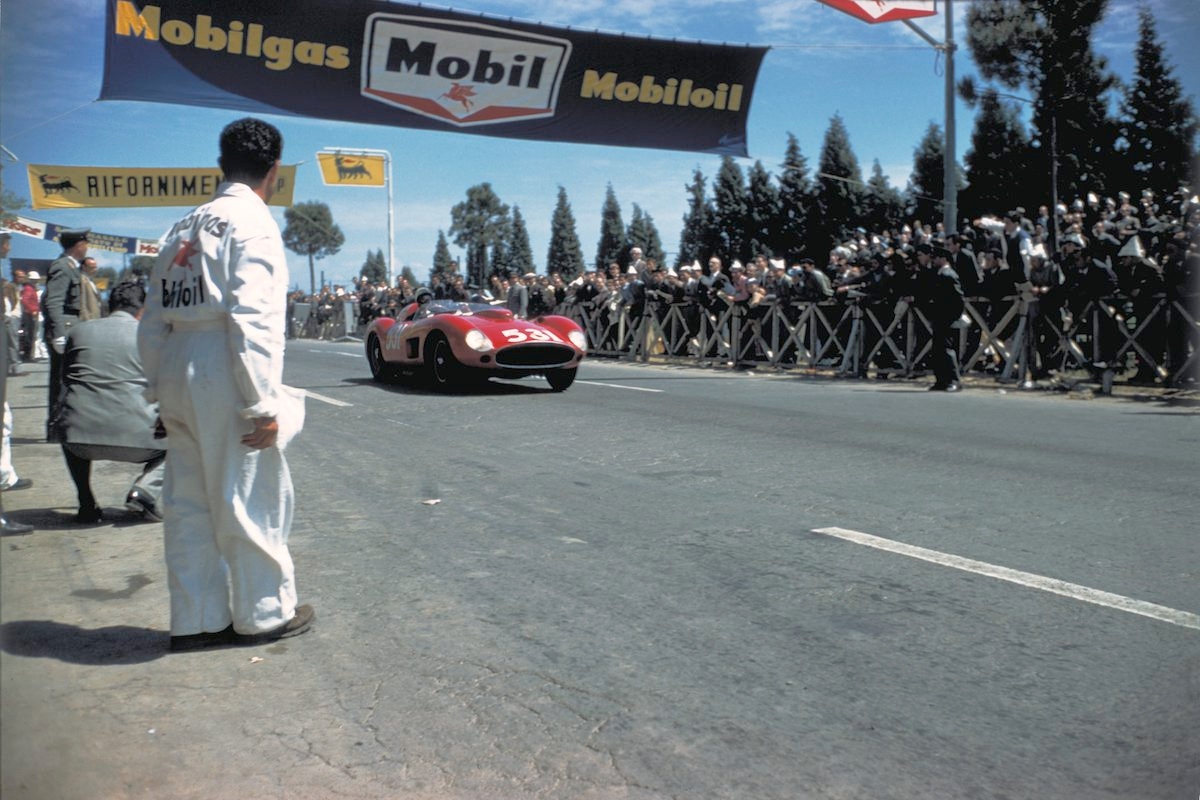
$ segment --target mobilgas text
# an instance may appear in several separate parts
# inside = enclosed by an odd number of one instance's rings
[[[262,24],[233,20],[223,25],[214,24],[212,16],[200,14],[193,20],[172,19],[162,20],[160,6],[147,5],[139,12],[132,0],[116,0],[115,34],[119,36],[138,37],[151,41],[164,41],[168,44],[263,59],[265,68],[277,71],[288,70],[295,63],[338,70],[350,67],[349,47],[312,41],[296,41],[288,37],[270,36]]]

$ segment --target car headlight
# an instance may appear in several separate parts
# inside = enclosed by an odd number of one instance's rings
[[[571,342],[574,345],[581,350],[587,351],[587,340],[586,335],[581,331],[577,330],[573,330],[568,333],[568,338]]]
[[[465,338],[466,345],[476,351],[481,352],[487,352],[493,349],[490,339],[483,333],[475,328],[466,333]]]

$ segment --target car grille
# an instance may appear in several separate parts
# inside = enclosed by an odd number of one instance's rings
[[[564,365],[570,362],[575,356],[575,350],[567,345],[551,343],[533,343],[512,346],[500,350],[496,356],[496,364],[501,367],[524,368],[547,367],[555,367]]]

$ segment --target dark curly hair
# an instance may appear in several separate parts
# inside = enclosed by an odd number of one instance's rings
[[[222,131],[219,142],[220,150],[219,165],[226,180],[256,184],[262,180],[281,156],[283,144],[282,136],[278,129],[266,122],[252,118],[243,118],[227,125]]]
[[[141,284],[133,281],[123,281],[112,288],[109,295],[109,312],[124,311],[136,315],[137,311],[143,307],[145,300],[146,293]]]

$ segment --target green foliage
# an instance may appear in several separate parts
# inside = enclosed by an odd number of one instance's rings
[[[314,259],[320,259],[337,253],[345,240],[344,234],[334,222],[329,206],[319,201],[300,202],[285,210],[285,227],[282,233],[283,242],[287,248],[298,254],[307,256],[310,274],[310,293],[316,293]]]
[[[487,264],[487,253],[488,249],[504,242],[509,222],[509,209],[494,192],[490,184],[486,182],[467,189],[467,199],[451,208],[452,223],[449,232],[455,244],[466,249],[468,254],[467,281],[474,286],[483,285]]]
[[[611,183],[607,185],[605,199],[601,211],[601,228],[596,257],[596,269],[605,270],[608,264],[614,262],[623,264],[628,253],[625,241],[625,227],[622,220],[621,210]]]
[[[748,173],[747,212],[744,225],[747,257],[752,258],[760,254],[772,257],[778,247],[778,225],[781,213],[779,192],[773,184],[770,175],[760,161],[756,161]]]
[[[515,269],[512,263],[509,243],[511,236],[511,220],[506,219],[500,230],[500,234],[492,246],[488,273],[489,277],[495,275],[503,277]]]
[[[438,237],[432,261],[432,267],[431,274],[444,274],[448,271],[453,261],[445,235],[440,228],[438,232]]]
[[[547,257],[547,274],[558,272],[566,280],[570,280],[584,270],[584,262],[581,245],[576,228],[576,222],[565,190],[560,184],[556,204],[551,221],[550,241]]]
[[[364,280],[373,284],[387,280],[387,263],[382,249],[375,251],[368,251],[366,259],[360,271],[360,277]]]
[[[835,114],[824,138],[814,196],[812,221],[809,228],[808,247],[810,254],[817,258],[824,257],[835,243],[843,241],[862,216],[863,202],[862,177],[858,161],[851,146],[848,133],[841,117]]]
[[[1010,88],[1025,90],[1034,96],[1033,141],[1036,163],[1030,166],[1049,174],[1052,157],[1057,156],[1059,194],[1075,198],[1109,183],[1108,173],[1119,171],[1114,164],[1117,126],[1108,113],[1107,93],[1117,84],[1104,59],[1092,52],[1091,33],[1104,15],[1109,0],[975,0],[967,11],[968,44],[982,75]]]
[[[680,237],[679,263],[706,262],[710,254],[714,251],[710,236],[712,209],[706,197],[706,179],[698,167],[694,170],[692,182],[685,187],[688,194],[688,210],[683,218],[683,227]]]
[[[807,232],[808,208],[812,200],[812,185],[809,178],[807,162],[794,135],[789,133],[779,180],[779,217],[775,226],[777,233],[777,248],[780,253],[796,257],[803,250]]]
[[[1121,110],[1121,134],[1125,143],[1129,173],[1122,185],[1131,190],[1152,189],[1159,200],[1188,182],[1189,165],[1196,153],[1197,119],[1191,102],[1184,94],[1183,88],[1165,57],[1158,37],[1154,18],[1148,6],[1142,6],[1139,12],[1140,20],[1134,81],[1127,87]]]
[[[719,242],[717,253],[727,264],[736,259],[749,260],[749,241],[746,234],[746,224],[749,214],[749,202],[744,173],[732,157],[724,156],[713,187],[712,224]]]
[[[653,259],[661,264],[664,255],[660,236],[651,217],[643,211],[637,203],[632,206],[633,210],[631,222],[626,233],[626,260],[630,259],[628,253],[634,246],[642,248],[644,259]]]
[[[943,217],[945,189],[944,176],[945,141],[942,127],[932,121],[914,151],[914,165],[907,188],[909,213],[924,222],[936,225]],[[956,162],[955,169],[956,188],[962,189],[961,173]]]
[[[985,91],[979,98],[979,108],[971,138],[971,145],[965,156],[968,184],[960,194],[959,201],[961,214],[973,219],[985,214],[1002,214],[1018,204],[1032,209],[1049,198],[1049,174],[1044,172],[1044,179],[1031,181],[1029,137],[1018,111],[1012,104],[1003,102],[995,91]]]
[[[402,269],[400,279],[407,281],[409,286],[415,288],[421,285],[418,281],[411,267],[405,265]]]
[[[867,182],[867,189],[863,196],[864,226],[871,231],[879,231],[898,227],[902,224],[904,216],[904,202],[900,191],[891,185],[889,180],[882,170],[880,163],[877,158],[873,163],[872,175]]]
[[[536,271],[528,231],[519,207],[514,205],[512,212],[512,220],[508,245],[509,251],[509,267],[523,274]]]

